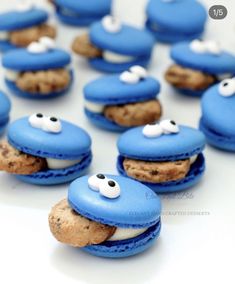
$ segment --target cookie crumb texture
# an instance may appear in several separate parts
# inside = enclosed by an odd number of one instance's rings
[[[14,31],[10,32],[10,42],[15,45],[17,46],[24,47],[28,46],[31,42],[36,41],[37,41],[42,37],[46,36],[47,37],[55,38],[56,36],[56,31],[55,27],[53,27],[47,24],[44,24],[30,28],[19,30]]]
[[[105,117],[119,125],[128,127],[146,125],[144,124],[152,123],[160,119],[160,118],[162,114],[162,110],[161,105],[158,100],[151,100],[149,101],[136,103],[123,105],[106,106],[104,112]]]
[[[106,225],[98,223],[94,221],[88,219],[76,213],[69,205],[65,198],[53,207],[49,216],[49,223],[50,229],[55,238],[59,241],[66,244],[76,247],[83,247],[89,245],[95,244],[99,244],[105,241],[111,237],[115,232],[117,228]]]
[[[72,49],[75,53],[88,58],[93,58],[102,57],[102,51],[96,47],[91,44],[88,34],[83,34],[83,35],[76,37],[72,45]]]
[[[185,177],[189,171],[190,167],[190,159],[184,160],[173,161],[165,162],[149,162],[137,160],[129,159],[125,158],[123,165],[125,170],[128,176],[141,181],[146,182],[155,183],[159,183],[179,180]]]
[[[16,82],[17,87],[21,90],[32,94],[39,94],[46,95],[54,92],[58,92],[63,90],[67,88],[69,86],[71,79],[69,71],[64,69],[56,69],[54,70],[41,71],[33,72],[25,72],[20,75]]]
[[[179,65],[174,65],[170,66],[165,75],[165,77],[166,81],[175,87],[181,89],[188,89],[197,91],[206,89],[216,82],[216,78],[213,76],[209,74],[204,73],[200,71],[194,70],[187,68],[185,68]]]
[[[45,159],[39,157],[35,157],[21,152],[11,146],[8,142],[4,141],[0,143],[0,169],[1,171],[5,171],[12,174],[27,175],[29,175],[40,171],[48,167]]]

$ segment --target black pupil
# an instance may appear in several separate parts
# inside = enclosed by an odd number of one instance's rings
[[[226,82],[222,85],[225,87],[229,84]]]
[[[57,122],[58,119],[54,117],[52,117],[49,119],[53,122]]]
[[[42,118],[44,116],[40,113],[39,113],[35,115],[39,118]]]
[[[170,122],[172,125],[176,125],[176,122],[171,120]]]
[[[108,181],[108,185],[111,187],[115,187],[115,182],[113,181]]]
[[[105,176],[103,174],[99,174],[98,173],[97,178],[101,179],[105,179]]]

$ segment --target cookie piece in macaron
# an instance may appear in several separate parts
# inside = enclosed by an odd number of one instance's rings
[[[52,26],[47,23],[49,15],[44,9],[38,8],[29,2],[21,2],[14,8],[11,11],[2,13],[0,15],[0,51],[4,52],[19,47],[24,47],[28,46],[31,42],[39,40],[39,38],[46,36],[46,37],[55,38],[56,36],[56,29]]]
[[[157,96],[160,92],[160,83],[154,78],[148,75],[146,70],[140,66],[132,66],[129,70],[117,75],[110,75],[99,78],[87,84],[84,89],[85,107],[85,113],[89,120],[95,125],[104,129],[112,131],[124,131],[132,127],[153,123],[160,119],[162,112],[162,108]]]
[[[18,179],[28,183],[43,185],[48,185],[59,184],[71,181],[84,174],[91,162],[92,157],[91,150],[91,139],[87,132],[73,124],[55,117],[50,117],[46,116],[41,113],[37,113],[29,117],[25,117],[17,120],[10,125],[8,131],[8,141],[4,141],[0,143],[0,169],[16,176]]]
[[[51,2],[55,5],[57,17],[59,18],[59,20],[66,24],[76,26],[88,26],[94,22],[100,20],[104,15],[110,14],[112,2],[112,0],[91,0],[87,1],[75,0],[54,0]]]
[[[235,152],[235,87],[235,78],[230,78],[232,79],[227,79],[207,90],[203,96],[201,101],[202,115],[200,122],[200,128],[205,135],[208,143],[213,146],[223,150],[228,151]]]
[[[9,115],[11,107],[11,104],[9,99],[4,93],[0,91],[0,136],[3,133],[9,121]]]
[[[214,41],[206,41],[194,40],[191,42],[185,42],[176,44],[172,47],[170,55],[174,62],[168,69],[165,74],[166,81],[182,94],[193,96],[201,96],[208,88],[226,78],[232,77],[235,72],[235,56],[227,51],[222,50],[219,44]]]
[[[126,24],[122,24],[119,20],[111,16],[105,16],[102,20],[91,25],[88,37],[83,35],[77,37],[72,44],[72,50],[77,54],[86,57],[92,67],[100,71],[114,73],[118,73],[126,70],[135,65],[139,65],[146,67],[149,63],[154,45],[154,37],[148,31],[132,26]]]
[[[51,39],[47,37],[43,37],[37,42],[33,42],[26,48],[10,51],[3,55],[2,64],[5,70],[5,81],[8,88],[15,94],[21,97],[27,98],[44,99],[50,98],[66,94],[71,86],[73,81],[73,71],[70,65],[71,59],[70,54],[63,50],[55,47],[55,42]]]
[[[187,189],[198,183],[204,173],[205,167],[205,160],[202,152],[205,146],[205,138],[202,132],[196,129],[186,126],[178,125],[172,120],[164,120],[158,123],[141,127],[134,128],[125,132],[120,137],[117,144],[119,152],[119,156],[117,162],[117,168],[120,174],[142,182],[158,193],[173,192]]]
[[[199,1],[191,0],[149,0],[146,11],[147,17],[146,27],[155,37],[157,41],[168,43],[172,43],[184,41],[188,41],[194,39],[199,38],[202,34],[204,30],[207,18],[207,12],[205,8]]]
[[[157,195],[144,185],[136,181],[124,177],[111,175],[98,174],[91,176],[85,176],[77,179],[69,187],[67,200],[63,200],[53,207],[49,216],[49,225],[52,233],[57,240],[65,244],[77,247],[87,252],[100,257],[118,258],[131,256],[142,252],[152,246],[160,234],[161,224],[160,216],[161,212],[161,205],[160,200]]]

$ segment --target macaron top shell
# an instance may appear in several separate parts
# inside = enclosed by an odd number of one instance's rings
[[[85,99],[86,99],[95,103],[106,104],[104,103],[113,104],[120,104],[130,102],[134,102],[138,101],[151,99],[155,98],[160,91],[160,85],[158,81],[151,77],[148,77],[142,80],[135,84],[130,84],[120,81],[120,75],[111,75],[109,76],[104,76],[87,84],[84,89]]]
[[[9,31],[22,29],[38,25],[48,20],[48,13],[41,9],[33,8],[26,11],[19,11],[15,10],[10,12],[2,13],[0,15],[0,31]]]
[[[235,56],[227,52],[223,51],[218,55],[213,54],[209,53],[197,53],[193,51],[190,47],[190,43],[185,42],[179,43],[174,45],[171,50],[171,56],[174,61],[179,64],[186,67],[202,71],[211,74],[234,73],[235,73]]]
[[[112,1],[110,0],[91,0],[87,1],[81,0],[55,0],[55,4],[64,8],[66,8],[78,13],[81,15],[87,15],[91,14],[94,15],[102,15],[107,14],[110,12],[111,4]]]
[[[17,49],[8,52],[4,54],[2,60],[2,64],[5,68],[17,71],[30,71],[45,70],[50,69],[63,68],[71,62],[70,54],[60,49],[53,49],[45,52],[39,53],[32,53],[25,49]]]
[[[170,1],[156,0],[150,0],[150,1],[147,7],[147,13],[149,20],[157,24],[162,28],[168,29],[172,31],[187,33],[198,32],[202,31],[207,17],[206,9],[198,2],[194,0],[174,0]]]
[[[135,27],[123,24],[122,25],[121,30],[116,33],[111,33],[106,31],[103,26],[101,22],[97,22],[92,25],[90,31],[90,39],[93,44],[102,50],[106,50],[114,52],[125,55],[136,56],[143,56],[148,55],[151,53],[154,43],[154,39],[152,35],[148,31],[139,29]]]
[[[103,196],[97,191],[90,189],[88,185],[88,176],[85,176],[76,180],[70,185],[68,193],[68,200],[72,208],[79,213],[84,216],[100,223],[122,227],[136,228],[149,227],[154,224],[159,220],[161,211],[161,206],[159,198],[149,188],[142,184],[133,180],[119,176],[106,175],[107,179],[112,179],[119,184],[121,191],[120,195],[116,198],[112,199]]]
[[[8,139],[12,146],[25,153],[31,154],[36,156],[48,158],[63,159],[73,160],[78,158],[85,154],[89,153],[91,145],[91,140],[88,134],[82,129],[75,125],[65,121],[61,120],[62,128],[61,133],[56,133],[46,132],[41,129],[32,127],[29,122],[29,117],[24,117],[14,122],[9,126],[8,135]]]
[[[205,140],[204,136],[201,132],[196,129],[185,126],[179,126],[179,133],[173,134],[164,134],[159,137],[151,138],[144,136],[143,131],[144,127],[140,127],[134,128],[128,131],[121,135],[118,141],[118,147],[120,155],[130,158],[143,160],[148,161],[165,161],[185,159],[198,154],[201,153],[205,145]]]
[[[9,99],[5,94],[0,91],[0,119],[2,118],[6,118],[8,116],[11,106],[10,100]]]
[[[221,95],[219,91],[219,85],[216,85],[211,88],[204,94],[201,102],[202,108],[203,120],[206,124],[208,126],[215,131],[226,136],[231,137],[229,136],[235,137],[235,91],[232,96],[226,97]]]

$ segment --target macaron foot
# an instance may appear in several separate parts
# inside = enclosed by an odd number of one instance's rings
[[[198,90],[202,90],[206,89],[216,82],[216,78],[213,76],[209,74],[203,73],[203,72],[187,68],[185,68],[179,65],[175,64],[171,66],[170,66],[168,70],[166,72],[165,77],[166,81],[172,85],[177,88],[184,89],[188,89],[197,91]]]
[[[39,94],[37,93],[44,95],[49,94],[53,92],[57,92],[61,91],[65,89],[69,86],[71,79],[71,77],[69,71],[64,69],[56,69],[54,70],[41,71],[33,72],[25,72],[21,74],[20,75],[16,82],[17,87],[21,90],[33,94]]]
[[[173,161],[159,162],[145,161],[129,159],[126,158],[123,163],[124,168],[128,176],[140,181],[154,183],[159,183],[178,180],[182,179],[186,176],[190,169],[190,159],[184,160]]]
[[[75,38],[75,39],[72,45],[72,49],[75,53],[88,58],[93,58],[102,57],[102,50],[99,49],[93,45],[92,44],[90,41],[89,35],[88,34],[84,34]]]
[[[84,217],[75,212],[69,205],[65,198],[53,207],[49,216],[49,223],[50,229],[55,238],[59,241],[63,243],[68,244],[75,247],[83,247],[94,244],[99,244],[109,239],[115,232],[117,228],[110,226],[106,225],[95,222]]]
[[[55,38],[56,36],[56,28],[51,26],[47,24],[41,24],[43,25],[35,26],[31,28],[24,29],[10,32],[10,39],[9,39],[11,43],[17,46],[25,47],[29,45],[32,42],[37,41],[42,37],[48,37]]]
[[[40,171],[46,168],[47,166],[46,160],[42,158],[29,155],[19,151],[11,146],[8,142],[4,141],[3,140],[0,144],[0,169],[1,171],[5,171],[12,174],[27,175],[29,175]]]
[[[152,123],[160,119],[162,112],[161,103],[157,100],[149,100],[149,101],[134,103],[123,105],[106,106],[104,112],[105,117],[119,125],[127,127],[139,126],[147,124]]]

